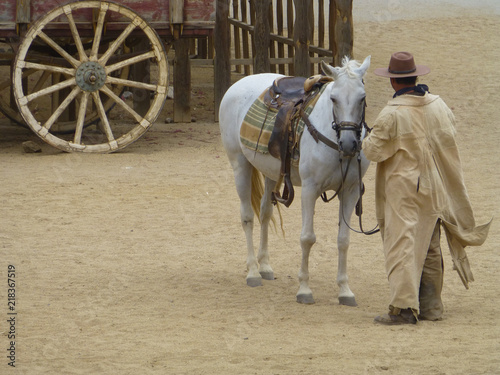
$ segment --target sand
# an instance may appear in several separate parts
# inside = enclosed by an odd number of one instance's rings
[[[199,67],[193,73],[193,124],[164,124],[164,118],[171,117],[172,101],[168,101],[158,123],[141,139],[117,154],[101,155],[65,154],[42,142],[28,130],[8,125],[6,119],[0,120],[0,354],[0,374],[440,374],[500,374],[499,265],[499,221],[494,221],[485,245],[468,250],[475,281],[467,291],[453,269],[445,242],[444,320],[437,322],[419,322],[416,326],[386,327],[373,324],[373,317],[386,311],[389,291],[385,274],[380,236],[352,234],[349,255],[350,286],[357,298],[358,307],[339,306],[337,299],[336,272],[337,202],[317,205],[315,224],[317,239],[310,260],[311,282],[316,304],[305,306],[295,302],[300,255],[300,201],[283,210],[286,237],[273,233],[270,239],[271,259],[276,278],[255,289],[245,286],[245,242],[239,219],[239,204],[230,167],[220,140],[218,124],[213,122],[212,69]],[[418,63],[430,65],[432,73],[420,80],[441,96],[455,112],[466,182],[478,223],[500,215],[498,139],[500,135],[497,107],[500,48],[500,15],[463,13],[417,20],[387,19],[355,22],[355,57],[360,60],[370,53],[373,67],[386,66],[391,53],[399,49],[413,52]],[[368,97],[367,120],[371,123],[392,94],[387,81],[368,72],[366,83]],[[365,227],[374,224],[374,164],[366,174]],[[7,271],[10,264],[15,267],[15,326],[9,323]],[[41,144],[42,153],[24,154],[21,143],[29,139]],[[10,341],[15,341],[15,369],[8,365]],[[7,338],[15,327],[15,340]]]

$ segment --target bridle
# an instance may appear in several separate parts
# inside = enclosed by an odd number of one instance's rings
[[[338,122],[334,106],[332,108],[333,116],[332,129],[336,132],[337,140],[339,140],[341,131],[347,130],[348,131],[354,131],[356,135],[356,143],[357,141],[356,153],[360,152],[361,144],[361,136],[363,128],[369,132],[372,130],[367,125],[365,119],[365,110],[367,106],[365,97],[362,102],[362,114],[361,119],[359,123],[348,121],[344,121]],[[338,151],[342,154],[342,148],[339,144]]]
[[[362,224],[362,214],[363,210],[362,203],[362,197],[364,193],[364,185],[362,180],[361,163],[361,145],[362,141],[361,137],[364,128],[368,133],[372,131],[365,122],[366,97],[361,104],[363,106],[361,119],[359,123],[348,121],[344,121],[338,122],[333,105],[333,116],[332,129],[336,132],[337,140],[339,140],[342,131],[354,131],[356,136],[356,149],[355,153],[358,164],[359,186],[359,199],[356,206],[356,214],[359,218],[359,230],[352,228],[347,222],[344,216],[343,203],[344,202],[340,201],[342,215],[342,219],[349,229],[357,233],[362,233],[366,235],[370,235],[379,232],[378,225],[368,231],[364,231]],[[320,141],[335,150],[339,152],[340,158],[339,157],[341,172],[342,170],[343,157],[342,147],[319,132],[312,124],[303,110],[301,108],[300,114],[310,133],[317,143]],[[345,172],[342,177],[340,186],[332,197],[328,198],[325,191],[321,195],[322,200],[327,203],[334,199],[344,188],[344,184],[352,158],[349,158]]]

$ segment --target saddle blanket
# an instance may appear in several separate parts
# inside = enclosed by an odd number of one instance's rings
[[[278,111],[279,110],[265,105],[264,101],[264,97],[268,89],[266,89],[254,102],[247,113],[243,121],[240,131],[240,139],[242,144],[253,151],[257,151],[264,154],[269,153],[268,144],[271,136]],[[306,125],[302,119],[296,121],[295,132],[296,147],[294,147],[294,152],[292,156],[292,162],[297,164],[299,157],[299,152],[298,147],[300,139]],[[311,113],[318,99],[328,84],[324,84],[312,94],[313,96],[304,111],[308,115]]]

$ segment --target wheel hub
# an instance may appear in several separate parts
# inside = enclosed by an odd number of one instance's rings
[[[76,82],[82,90],[91,92],[96,91],[103,87],[105,83],[106,79],[106,73],[104,68],[100,64],[96,62],[92,62],[88,61],[83,63],[77,68],[76,73]]]

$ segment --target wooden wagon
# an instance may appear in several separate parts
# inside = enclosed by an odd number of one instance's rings
[[[2,71],[0,78],[0,110],[13,121],[29,127],[46,142],[64,151],[107,153],[122,149],[142,136],[154,123],[161,111],[167,96],[168,82],[168,67],[165,46],[180,37],[209,35],[214,26],[214,0],[122,0],[118,2],[94,1],[77,1],[61,5],[59,0],[7,0],[0,2],[0,60]]]

